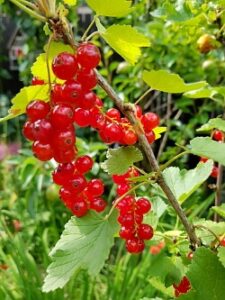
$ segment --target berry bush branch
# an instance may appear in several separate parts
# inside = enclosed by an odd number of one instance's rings
[[[128,119],[134,127],[135,130],[138,137],[139,142],[142,149],[147,158],[152,170],[158,174],[158,178],[157,181],[160,186],[167,197],[169,202],[172,206],[178,215],[189,237],[191,244],[195,247],[200,244],[200,242],[196,235],[194,227],[188,220],[185,214],[168,185],[166,183],[161,172],[159,167],[155,156],[150,145],[147,140],[144,134],[140,124],[138,124],[137,120],[134,113],[133,106],[130,104],[124,104],[122,100],[121,100],[113,89],[103,77],[96,71],[98,79],[98,83],[107,94],[113,101],[117,107]]]

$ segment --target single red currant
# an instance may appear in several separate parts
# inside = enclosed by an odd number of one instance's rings
[[[150,225],[146,224],[140,224],[138,228],[138,235],[140,239],[144,240],[148,240],[152,239],[153,235],[154,234],[153,229]]]
[[[94,45],[90,43],[84,43],[80,45],[77,50],[77,60],[79,64],[83,67],[87,69],[92,69],[96,67],[97,67],[100,62],[101,58],[101,55],[99,49]]]
[[[92,199],[91,203],[90,201],[90,208],[100,213],[100,212],[104,211],[105,208],[107,204],[106,203],[102,198],[99,197],[97,198]]]
[[[65,105],[59,104],[61,105],[56,105],[53,109],[51,113],[51,122],[54,127],[60,129],[65,129],[67,126],[72,125],[73,121],[73,116],[74,116],[72,108],[70,106],[63,104]]]
[[[93,165],[94,162],[93,162],[92,158],[87,155],[83,156],[82,156],[78,158],[77,159],[75,163],[75,166],[78,171],[82,174],[84,174],[88,172],[92,169]]]
[[[86,90],[89,90],[95,87],[96,86],[98,81],[97,76],[94,70],[92,69],[86,69],[84,68],[80,70],[77,75],[77,81],[81,83],[83,88]]]
[[[34,100],[28,104],[26,108],[26,112],[28,116],[29,119],[33,122],[40,119],[44,119],[50,111],[50,107],[49,103],[47,103],[41,100]]]
[[[38,141],[35,141],[32,147],[32,150],[34,154],[38,159],[42,161],[46,161],[50,160],[53,156],[53,152],[50,144],[43,144]]]
[[[139,214],[144,214],[148,213],[151,209],[151,204],[148,199],[144,198],[141,198],[137,200],[136,205],[136,212]]]
[[[67,80],[71,79],[75,76],[78,69],[78,65],[76,59],[76,57],[72,54],[66,52],[62,52],[53,59],[52,65],[52,69],[56,77],[63,80]]]
[[[88,193],[93,196],[96,197],[101,196],[104,192],[104,185],[101,179],[92,179],[88,184]]]
[[[152,129],[153,129],[158,126],[160,121],[158,116],[155,113],[149,112],[145,114],[141,117],[141,121],[144,127],[146,133],[147,132],[152,131]]]
[[[223,141],[224,137],[224,136],[223,132],[219,130],[215,130],[213,133],[213,139],[217,141]]]

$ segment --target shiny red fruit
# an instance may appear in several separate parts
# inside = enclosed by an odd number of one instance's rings
[[[91,43],[83,43],[78,47],[77,52],[77,60],[78,62],[83,68],[92,69],[96,67],[97,67],[100,62],[101,58],[101,55],[99,50],[96,46]]]
[[[78,69],[78,65],[76,59],[76,57],[72,54],[66,52],[62,52],[54,58],[52,64],[52,68],[53,72],[57,78],[64,80],[68,80],[73,78],[76,74]]]
[[[87,155],[83,156],[82,156],[78,158],[77,159],[75,163],[75,168],[82,174],[84,174],[88,172],[92,169],[94,163],[91,157]]]
[[[145,246],[144,241],[140,239],[133,237],[135,238],[129,239],[126,241],[126,248],[129,253],[136,254],[140,253],[144,250]]]
[[[53,158],[53,152],[50,144],[43,144],[38,141],[35,141],[32,147],[32,150],[35,156],[36,157],[40,160],[43,161],[47,161]]]
[[[28,104],[26,108],[26,112],[28,116],[29,119],[33,122],[40,119],[44,119],[50,111],[50,107],[49,103],[47,103],[41,100],[34,100]]]
[[[154,233],[153,229],[150,225],[146,224],[140,224],[138,228],[138,234],[139,238],[144,240],[148,240],[152,239]]]
[[[159,117],[155,113],[149,112],[145,114],[141,117],[141,121],[144,127],[145,132],[147,132],[151,131],[156,127],[158,126],[160,121]]]

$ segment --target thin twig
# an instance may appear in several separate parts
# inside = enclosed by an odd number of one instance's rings
[[[221,202],[222,187],[223,175],[223,166],[219,164],[218,167],[218,174],[216,184],[216,188],[215,201],[215,205],[216,207],[220,206]],[[215,212],[214,216],[214,220],[215,222],[219,222],[220,218],[218,214]]]

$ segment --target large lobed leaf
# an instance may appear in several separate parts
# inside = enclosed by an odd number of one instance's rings
[[[133,165],[134,163],[142,160],[143,156],[140,150],[137,148],[133,146],[129,146],[127,147],[120,147],[116,149],[109,149],[107,153],[107,159],[105,162],[101,164],[101,166],[107,173],[111,175],[116,174],[120,175],[125,173],[127,172],[129,167]]]
[[[195,191],[196,191],[201,184],[210,176],[213,166],[213,162],[214,161],[210,160],[205,163],[199,163],[196,168],[188,171],[186,170],[181,170],[177,167],[170,167],[166,169],[163,171],[163,175],[168,185],[174,194],[178,201],[183,202]]]
[[[191,153],[200,156],[204,157],[209,158],[223,165],[225,165],[225,144],[214,141],[209,137],[197,137],[190,141],[191,151]]]
[[[202,247],[197,250],[194,255],[189,271],[187,272],[187,276],[191,283],[192,289],[186,294],[179,297],[179,300],[220,300],[224,299],[225,274],[225,268],[223,267],[216,254],[210,250]]]
[[[146,71],[146,69],[143,73],[143,79],[152,89],[157,90],[168,93],[183,93],[187,91],[199,89],[207,84],[205,81],[198,82],[194,83],[185,83],[184,81],[178,74],[172,73],[166,70],[158,70]]]
[[[122,17],[128,14],[132,11],[131,4],[132,6],[132,1],[122,0],[112,0],[114,1],[108,0],[87,0],[88,5],[99,15],[111,17]]]
[[[198,132],[205,131],[210,131],[214,129],[217,129],[225,132],[225,120],[224,120],[220,118],[214,118],[207,121],[209,122],[203,125],[198,129],[197,130]]]
[[[105,261],[108,257],[109,253],[114,241],[114,235],[118,228],[115,213],[107,220],[103,220],[99,215],[92,213],[89,214],[81,218],[72,217],[70,221],[65,225],[65,229],[60,239],[52,250],[50,254],[53,260],[47,270],[48,275],[46,276],[43,287],[43,291],[46,292],[52,291],[58,288],[62,288],[69,280],[74,273],[81,268],[86,269],[91,275],[95,275],[100,271],[103,266]]]
[[[0,119],[0,122],[2,122],[13,118],[22,114],[26,111],[26,108],[27,104],[33,100],[37,99],[42,100],[48,102],[49,100],[49,95],[48,90],[49,92],[49,86],[47,85],[38,85],[34,86],[30,86],[22,88],[18,94],[11,101],[13,105],[11,107],[9,111],[9,114],[5,117]]]
[[[135,64],[140,56],[141,56],[141,52],[140,47],[146,47],[150,46],[150,41],[143,34],[139,33],[136,29],[129,25],[112,25],[106,29],[97,18],[96,24],[99,32],[106,42],[119,54],[127,61],[132,64]]]

